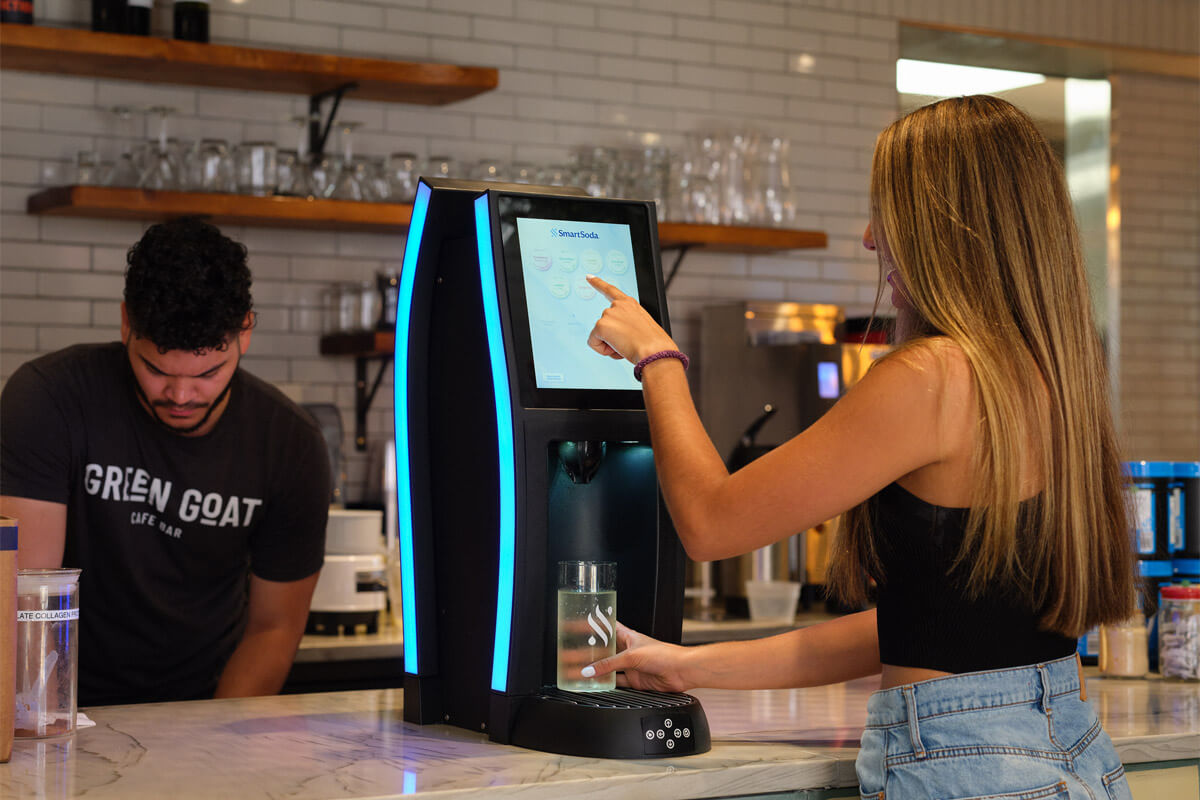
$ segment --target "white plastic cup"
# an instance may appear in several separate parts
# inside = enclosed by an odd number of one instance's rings
[[[800,583],[788,581],[751,581],[745,583],[751,619],[755,621],[772,621],[790,624],[794,622],[800,591]]]

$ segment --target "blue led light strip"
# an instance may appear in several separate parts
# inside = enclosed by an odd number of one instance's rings
[[[501,326],[488,201],[488,194],[483,194],[475,200],[476,232],[483,305],[495,400],[497,431],[499,487],[499,554],[497,604],[491,687],[494,691],[503,692],[507,690],[507,683],[513,609],[515,545],[515,456],[511,399]]]
[[[400,546],[404,661],[405,672],[412,675],[419,674],[415,577],[413,516],[410,466],[410,447],[408,405],[408,360],[413,296],[419,252],[430,199],[430,187],[421,181],[416,194],[403,259],[398,291],[393,373],[396,452],[396,478],[398,533]]]

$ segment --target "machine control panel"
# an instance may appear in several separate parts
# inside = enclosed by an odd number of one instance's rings
[[[693,737],[691,717],[688,713],[642,717],[641,722],[644,740],[644,754],[651,755],[691,754],[695,751],[695,742]]]

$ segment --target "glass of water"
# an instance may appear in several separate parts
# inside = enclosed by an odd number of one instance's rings
[[[567,691],[583,692],[611,690],[615,688],[615,672],[596,678],[584,678],[580,672],[586,665],[616,654],[616,563],[607,561],[563,561],[558,564],[559,577],[557,599],[557,688]]]

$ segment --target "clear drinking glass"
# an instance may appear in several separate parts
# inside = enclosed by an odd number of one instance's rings
[[[329,285],[324,292],[326,311],[323,329],[326,333],[346,333],[373,329],[378,319],[378,293],[374,283],[369,281],[340,282]]]
[[[471,177],[476,180],[491,181],[508,181],[508,165],[499,159],[489,158],[483,158],[476,162],[472,171]]]
[[[240,193],[261,196],[274,194],[277,183],[277,149],[275,143],[262,141],[241,143],[235,150],[235,166],[237,178],[237,188]]]
[[[411,203],[415,197],[416,185],[418,178],[418,165],[417,156],[410,152],[397,152],[389,155],[385,163],[385,172],[389,187],[389,197],[392,202],[401,203]]]
[[[277,153],[277,173],[276,194],[283,196],[297,196],[295,188],[298,174],[301,168],[297,151],[286,149],[280,149]]]
[[[573,155],[575,170],[574,184],[584,189],[591,197],[614,197],[616,168],[619,154],[616,149],[605,147],[593,147],[576,151]]]
[[[755,163],[754,180],[757,221],[776,227],[791,225],[795,218],[789,171],[789,140],[779,137],[769,137],[760,142]]]
[[[551,164],[542,168],[537,172],[536,183],[546,186],[567,186],[570,182],[570,174],[569,169],[566,165],[560,164]]]
[[[138,188],[157,190],[178,190],[181,184],[180,165],[177,154],[172,154],[171,141],[168,137],[168,119],[175,109],[164,106],[156,106],[147,110],[158,118],[158,131],[156,139],[149,142],[145,154],[145,163],[138,182]]]
[[[358,128],[362,127],[362,123],[357,121],[342,121],[339,126],[342,155],[334,181],[327,189],[327,197],[340,200],[359,201],[366,199],[362,183],[363,171],[354,158],[353,135]]]
[[[319,197],[328,197],[332,194],[337,176],[341,168],[341,160],[337,157],[326,153],[312,160],[308,175],[312,196]]]
[[[514,161],[510,168],[509,178],[511,182],[519,184],[532,184],[537,182],[537,169],[535,165],[529,162],[521,161]]]
[[[312,170],[312,157],[310,151],[310,123],[320,122],[320,116],[316,114],[291,117],[291,122],[295,129],[294,134],[296,147],[294,151],[281,151],[277,193],[292,196],[307,197],[320,195],[314,184]],[[287,152],[289,160],[286,166],[281,161]],[[282,171],[286,171],[286,181]],[[321,188],[325,189],[326,181]]]
[[[233,193],[237,191],[236,174],[233,159],[226,141],[219,139],[202,139],[197,146],[191,160],[191,166],[188,171],[190,187],[198,191],[220,193]]]
[[[111,162],[102,161],[99,153],[92,151],[79,151],[75,162],[73,183],[80,186],[97,185],[105,185],[113,166]]]
[[[110,109],[116,118],[116,126],[119,143],[119,152],[114,162],[114,166],[107,178],[106,185],[117,187],[134,187],[138,185],[141,173],[134,163],[133,152],[136,137],[134,130],[136,123],[134,119],[134,108],[127,106],[115,106]]]
[[[665,218],[666,212],[668,189],[667,182],[670,164],[670,154],[667,148],[659,146],[647,146],[632,154],[630,162],[630,182],[628,196],[655,201],[659,218]]]
[[[686,135],[686,145],[678,165],[676,199],[671,205],[675,216],[682,221],[703,224],[720,224],[721,214],[717,179],[720,169],[719,146],[715,137],[709,134],[695,133]]]
[[[755,136],[751,133],[744,131],[732,131],[723,136],[721,184],[722,193],[721,212],[722,222],[726,224],[747,224],[752,221],[751,174],[751,167],[754,156]]]
[[[427,167],[426,174],[434,178],[452,178],[457,176],[458,166],[452,156],[445,155],[431,155]]]
[[[563,561],[558,564],[559,576],[557,598],[557,687],[566,691],[585,692],[615,689],[615,672],[599,678],[584,678],[580,671],[586,666],[616,653],[616,563],[607,561]]]

